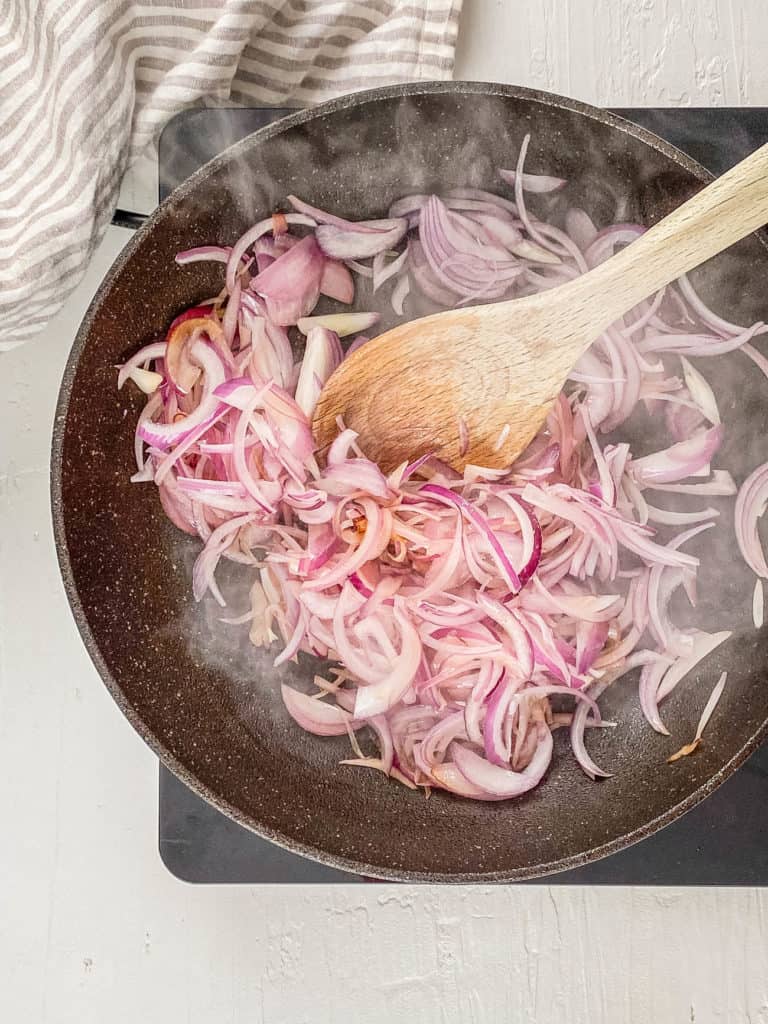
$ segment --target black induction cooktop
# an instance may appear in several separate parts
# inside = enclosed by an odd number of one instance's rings
[[[768,748],[766,744],[711,796],[672,824],[634,846],[583,867],[547,877],[546,882],[562,884],[683,885],[768,885]],[[159,851],[168,869],[182,880],[200,883],[363,882],[361,877],[321,865],[287,851],[231,821],[189,789],[160,764],[159,793]],[[645,126],[685,151],[714,172],[719,174],[768,140],[768,108],[632,108],[615,112]],[[175,117],[164,130],[159,145],[159,179],[161,199],[202,165],[230,145],[288,112],[283,109],[215,109],[190,110]]]

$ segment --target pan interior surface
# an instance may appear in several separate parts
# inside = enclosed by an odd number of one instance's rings
[[[521,799],[488,805],[434,792],[428,800],[374,772],[340,766],[348,742],[306,735],[282,709],[280,682],[307,688],[318,665],[307,656],[275,670],[271,653],[250,646],[246,629],[219,621],[247,610],[248,579],[234,567],[219,574],[231,607],[224,613],[212,599],[194,604],[190,571],[200,544],[167,522],[152,485],[132,485],[133,434],[142,399],[127,388],[116,393],[114,366],[165,328],[176,312],[221,290],[221,267],[210,264],[174,265],[175,252],[201,244],[231,244],[248,226],[278,207],[289,193],[350,218],[378,217],[402,194],[468,186],[504,191],[496,169],[513,166],[524,134],[532,134],[527,168],[568,178],[567,202],[587,209],[600,228],[618,220],[651,224],[699,188],[708,175],[686,157],[639,128],[580,104],[521,89],[451,83],[377,90],[294,115],[233,147],[178,189],[138,234],[113,269],[83,323],[65,375],[54,436],[53,520],[65,584],[87,648],[119,705],[156,752],[185,782],[238,821],[296,851],[349,870],[393,879],[492,880],[522,878],[577,865],[648,835],[702,798],[741,762],[765,734],[767,632],[753,629],[748,608],[751,579],[733,539],[732,500],[722,503],[719,524],[687,549],[703,558],[695,623],[705,629],[733,629],[735,635],[681,685],[663,711],[673,740],[655,735],[639,711],[635,674],[622,679],[600,702],[616,729],[591,730],[587,741],[594,759],[614,775],[597,784],[585,777],[558,733],[552,767],[542,785]],[[717,363],[716,383],[727,439],[718,461],[740,481],[768,455],[767,380],[739,353]],[[767,316],[762,280],[768,267],[764,245],[753,236],[702,268],[694,280],[717,311],[744,324]],[[665,758],[691,736],[708,693],[723,668],[729,671],[728,685],[699,752],[672,767]],[[645,451],[654,450],[652,426],[646,435],[628,439]],[[366,307],[367,292],[360,291],[355,307]]]

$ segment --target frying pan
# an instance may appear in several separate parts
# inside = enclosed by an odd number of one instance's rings
[[[700,165],[647,131],[585,104],[535,91],[487,84],[428,83],[363,92],[291,115],[236,144],[177,189],[132,240],[105,279],[78,333],[62,382],[53,438],[52,503],[58,554],[69,601],[88,651],[118,705],[153,750],[187,785],[237,821],[289,849],[352,872],[396,880],[455,881],[513,880],[575,867],[641,839],[678,817],[726,779],[761,741],[768,727],[765,671],[768,630],[754,631],[748,611],[751,583],[732,540],[731,501],[724,501],[718,526],[690,546],[703,557],[695,622],[703,628],[733,628],[734,636],[680,686],[664,709],[672,740],[654,734],[639,711],[634,675],[610,687],[601,704],[617,728],[590,731],[590,752],[613,776],[596,784],[583,775],[559,733],[552,767],[542,786],[517,801],[486,804],[435,792],[428,800],[372,772],[338,765],[347,743],[303,734],[282,708],[278,684],[306,685],[318,667],[308,657],[273,670],[272,656],[251,647],[242,629],[220,622],[219,606],[193,603],[189,576],[199,544],[166,521],[153,486],[130,484],[133,434],[141,396],[115,391],[115,366],[164,327],[178,311],[219,291],[222,269],[206,264],[176,267],[174,253],[202,243],[227,244],[291,193],[352,218],[377,217],[400,194],[469,185],[499,190],[496,168],[512,164],[525,132],[533,133],[528,167],[569,178],[569,202],[586,207],[600,227],[618,219],[652,224],[711,177]],[[766,380],[738,353],[714,373],[728,434],[721,461],[740,480],[767,455]],[[695,282],[720,313],[746,323],[767,316],[764,289],[768,251],[754,235],[700,270]],[[665,758],[691,736],[706,696],[722,668],[729,671],[728,685],[697,754],[669,767]],[[235,568],[221,580],[235,616],[246,607],[244,581]],[[653,421],[634,441],[638,446],[653,444]]]

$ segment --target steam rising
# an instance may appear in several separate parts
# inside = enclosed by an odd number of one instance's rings
[[[258,148],[237,147],[218,183],[217,200],[198,203],[194,193],[183,204],[190,223],[196,224],[190,243],[230,244],[247,226],[283,205],[285,195],[292,192],[314,204],[354,219],[384,216],[390,203],[404,194],[467,186],[510,194],[497,175],[497,167],[513,167],[524,134],[533,133],[528,170],[562,176],[571,182],[561,195],[530,197],[533,212],[562,226],[566,206],[583,206],[599,227],[629,219],[652,224],[696,189],[689,176],[661,153],[641,146],[631,136],[566,110],[469,94],[420,96],[339,111],[302,125]],[[321,665],[306,656],[275,669],[271,663],[280,648],[256,649],[248,640],[248,626],[224,625],[220,618],[248,611],[253,569],[222,562],[217,575],[229,606],[224,611],[208,596],[180,622],[194,659],[228,681],[229,696],[247,728],[256,734],[284,715],[278,688],[284,682],[305,686]],[[714,498],[701,501],[720,509],[716,527],[696,539],[687,550],[701,558],[697,609],[693,612],[681,590],[674,596],[671,612],[677,622],[710,630],[732,628],[738,637],[751,632],[752,578],[739,557],[733,534],[733,500]],[[715,466],[730,469],[739,484],[755,465],[768,459],[767,381],[747,358],[738,353],[715,360],[693,360],[714,389],[727,433]],[[726,317],[745,324],[768,317],[764,276],[765,254],[751,238],[700,269],[691,278],[706,303]],[[391,280],[373,296],[369,282],[358,278],[354,310],[379,310],[384,331],[396,321],[390,305]],[[657,448],[658,425],[641,410],[619,434],[641,453]],[[735,160],[740,148],[751,149],[751,139],[730,137],[730,153],[700,143],[707,135],[693,126],[690,142],[714,171],[723,171],[723,155]],[[404,307],[410,319],[434,308],[412,293]],[[664,135],[667,120],[678,134],[679,123],[675,116],[656,112],[656,129]],[[191,579],[193,551],[181,537],[178,551]],[[677,508],[674,495],[650,493],[649,499],[663,508]],[[339,305],[323,298],[315,313],[337,310]],[[296,333],[293,350],[299,358],[304,344]],[[662,543],[675,531],[659,526]]]

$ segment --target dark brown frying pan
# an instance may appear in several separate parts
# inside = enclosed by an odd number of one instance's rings
[[[141,399],[115,389],[115,365],[168,323],[179,310],[219,290],[221,270],[202,263],[178,269],[173,254],[198,243],[229,243],[291,192],[349,217],[376,217],[402,193],[469,185],[498,189],[497,167],[510,165],[526,131],[532,133],[529,167],[569,178],[569,201],[586,207],[601,226],[619,218],[652,224],[711,177],[699,165],[652,134],[605,112],[543,93],[494,85],[443,83],[390,88],[343,98],[268,126],[221,155],[174,192],[136,236],[114,265],[82,324],[64,375],[53,438],[53,515],[62,574],[77,622],[92,658],[117,703],[154,751],[185,783],[236,820],[294,851],[361,874],[401,880],[486,881],[539,876],[596,859],[649,835],[693,806],[735,770],[766,734],[768,631],[754,632],[748,619],[750,583],[732,540],[731,502],[723,502],[720,524],[693,549],[704,557],[696,622],[704,628],[734,628],[734,637],[676,691],[665,710],[673,740],[653,734],[639,712],[635,678],[625,678],[608,692],[603,705],[619,726],[589,737],[591,752],[614,776],[596,784],[579,771],[565,741],[558,741],[553,766],[544,784],[523,799],[497,805],[463,801],[435,792],[428,801],[373,772],[338,766],[347,743],[307,736],[287,718],[279,697],[279,681],[310,679],[315,666],[307,659],[274,671],[270,658],[250,647],[239,629],[219,623],[219,606],[194,606],[189,577],[197,544],[167,523],[152,486],[130,484],[133,430]],[[738,353],[723,365],[718,381],[728,433],[723,461],[739,480],[767,457],[765,379]],[[701,270],[697,282],[719,311],[747,323],[768,313],[765,291],[768,251],[753,236]],[[725,667],[730,680],[698,754],[669,767],[665,757],[691,737],[708,689]],[[231,577],[236,615],[244,581]]]

